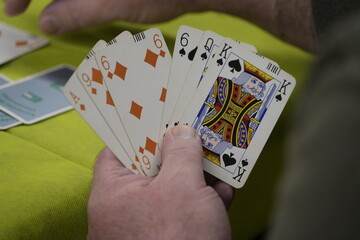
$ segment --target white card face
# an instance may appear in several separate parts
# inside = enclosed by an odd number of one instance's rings
[[[78,79],[75,72],[68,81],[63,89],[63,93],[69,102],[85,120],[95,132],[113,152],[124,165],[127,168],[131,170],[136,173],[138,172],[136,166],[130,159],[120,143],[113,133],[108,125],[87,93]]]
[[[295,79],[279,68],[273,69],[273,62],[265,60],[261,57],[229,40],[224,40],[216,52],[208,70],[195,93],[180,123],[192,125],[197,130],[203,143],[203,160],[204,170],[238,189],[243,186],[286,103],[295,85]]]
[[[224,38],[216,33],[209,31],[205,31],[199,44],[198,49],[190,68],[176,103],[175,108],[171,117],[170,126],[176,125],[179,121],[182,115],[186,109],[195,91],[202,76],[205,72],[210,61],[212,57],[212,53],[216,51],[221,42]]]
[[[180,92],[189,70],[198,48],[198,45],[204,32],[203,31],[186,26],[181,26],[178,30],[172,58],[172,62],[167,90],[167,99],[165,103],[161,126],[160,137],[164,134],[169,123],[170,119]]]
[[[0,89],[0,109],[6,113],[26,124],[31,124],[40,121],[71,109],[72,107],[64,97],[62,93],[61,89],[65,84],[74,71],[72,66],[64,65],[60,65],[58,66],[34,75],[29,76],[10,85],[6,85]]]
[[[158,29],[150,29],[146,31],[135,35],[132,38],[123,40],[118,44],[114,44],[107,47],[96,52],[96,59],[121,119],[128,136],[142,166],[142,172],[148,176],[153,176],[157,174],[160,168],[160,152],[158,149],[158,139],[163,109],[166,96],[166,89],[169,73],[171,61],[171,57],[161,33]]]
[[[123,147],[135,164],[137,164],[135,156],[136,155],[121,121],[120,117],[116,110],[114,102],[108,89],[105,83],[102,75],[94,55],[96,52],[98,50],[106,47],[106,41],[98,41],[97,43],[76,70],[78,78],[96,106],[116,137],[121,143]],[[132,36],[130,32],[124,32],[117,36],[112,42],[116,41],[120,41],[127,38]]]
[[[176,125],[183,114],[201,81],[209,66],[210,62],[222,41],[225,39],[224,37],[211,31],[206,31],[203,35],[201,40],[198,46],[198,50],[195,56],[180,93],[175,106],[175,109],[171,117],[170,125]],[[249,44],[237,41],[233,41],[237,43],[236,44],[256,52],[256,48]]]
[[[24,31],[17,29],[6,24],[0,21],[0,65],[1,65],[22,55],[31,51],[39,48],[48,44],[48,40],[43,38],[34,36]]]

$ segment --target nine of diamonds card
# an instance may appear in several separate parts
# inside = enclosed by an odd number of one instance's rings
[[[295,79],[287,73],[275,62],[257,53],[256,48],[252,45],[223,37],[210,31],[203,31],[186,26],[181,26],[178,31],[172,58],[160,30],[155,28],[133,35],[128,32],[123,32],[107,44],[101,40],[96,44],[64,87],[63,92],[68,100],[124,164],[133,171],[146,176],[154,176],[161,170],[161,158],[160,153],[162,137],[168,127],[179,124],[190,125],[197,131],[203,144],[203,160],[204,170],[236,188],[241,188],[248,177],[288,99],[295,86]]]

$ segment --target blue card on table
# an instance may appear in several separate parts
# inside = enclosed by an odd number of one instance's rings
[[[22,123],[18,120],[5,113],[1,111],[0,112],[0,129],[2,130],[7,129],[14,126],[21,124]],[[0,85],[1,87],[12,83],[10,79],[9,79],[3,75],[0,74]]]
[[[26,124],[31,124],[45,119],[71,109],[73,108],[64,97],[62,93],[62,88],[73,73],[75,68],[67,65],[61,65],[56,67],[28,77],[13,84],[4,86],[0,90],[0,109],[6,113]]]
[[[10,84],[11,82],[12,81],[5,76],[1,74],[0,75],[0,85],[1,87],[5,85],[6,84]]]

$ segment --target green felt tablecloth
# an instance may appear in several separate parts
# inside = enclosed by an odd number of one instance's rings
[[[92,168],[97,155],[104,145],[78,114],[73,110],[32,125],[23,125],[0,132],[0,239],[86,239],[87,225],[86,209],[92,175]],[[232,226],[234,239],[251,239],[267,227],[275,195],[276,184],[280,176],[283,162],[284,138],[288,125],[293,104],[301,90],[302,83],[305,79],[309,64],[312,59],[310,55],[277,39],[253,25],[240,19],[220,13],[209,12],[198,14],[189,14],[162,24],[145,25],[120,22],[87,28],[61,36],[46,36],[50,41],[50,45],[14,60],[0,67],[0,73],[16,81],[21,78],[60,64],[65,63],[77,66],[98,39],[110,40],[124,29],[135,33],[154,26],[161,29],[171,50],[173,47],[177,29],[182,24],[205,30],[211,30],[225,36],[255,45],[260,53],[278,62],[283,69],[293,75],[297,80],[298,85],[293,96],[281,117],[244,188],[237,191],[235,200],[229,212]],[[10,18],[0,12],[0,20],[34,34],[43,36],[38,27],[38,18],[40,11],[49,1],[33,1],[25,14]],[[1,10],[4,5],[2,0],[0,4]]]

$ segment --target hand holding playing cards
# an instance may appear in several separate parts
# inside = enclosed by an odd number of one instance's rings
[[[277,36],[306,50],[314,50],[315,42],[315,33],[312,19],[311,4],[310,0],[300,0],[282,1],[276,0],[268,1],[232,0],[215,1],[189,0],[184,1],[178,0],[166,1],[118,0],[109,0],[105,2],[101,0],[60,0],[54,1],[45,8],[41,14],[40,23],[41,28],[45,33],[52,34],[59,34],[84,27],[88,26],[101,24],[117,20],[121,20],[146,23],[165,21],[189,12],[211,11],[218,11],[228,13],[251,21]],[[28,7],[30,0],[6,1],[5,12],[10,15],[16,15],[22,13]]]
[[[218,182],[212,187],[206,185],[201,164],[201,143],[196,133],[191,127],[179,126],[169,130],[165,137],[162,151],[163,161],[163,167],[158,176],[154,178],[150,178],[134,174],[123,166],[107,147],[101,154],[95,166],[93,186],[89,202],[89,232],[88,239],[112,239],[116,237],[123,239],[230,239],[230,227],[226,211],[225,205],[229,205],[233,197],[233,189],[222,182]]]

